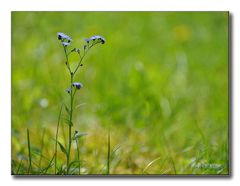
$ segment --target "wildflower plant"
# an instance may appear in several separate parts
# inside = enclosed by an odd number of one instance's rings
[[[70,167],[73,162],[69,162],[71,161],[71,147],[74,140],[76,143],[77,148],[78,152],[78,159],[77,161],[79,165],[79,175],[80,173],[80,167],[79,150],[78,143],[77,143],[79,138],[86,135],[86,133],[81,133],[77,131],[76,130],[73,134],[72,129],[74,125],[73,119],[74,107],[74,99],[77,91],[79,91],[82,87],[83,89],[83,84],[77,81],[75,81],[75,76],[79,69],[79,68],[83,66],[83,61],[85,57],[92,47],[98,44],[103,44],[106,42],[104,37],[100,36],[94,36],[85,39],[85,43],[82,47],[78,48],[72,48],[71,45],[73,41],[71,37],[63,33],[58,32],[57,35],[58,40],[61,42],[65,56],[66,59],[65,64],[68,70],[69,75],[70,79],[69,83],[69,87],[65,90],[69,96],[69,102],[68,106],[64,104],[66,112],[67,112],[68,116],[67,120],[68,128],[68,144],[66,149],[58,140],[58,134],[56,134],[55,156],[55,173],[56,175],[57,153],[57,144],[59,144],[60,148],[64,153],[66,156],[66,164],[67,166],[66,173],[69,174]],[[77,66],[73,67],[70,65],[69,56],[74,53],[78,53],[79,59]],[[60,114],[58,115],[61,115],[62,109],[61,107]],[[57,130],[58,132],[58,128],[57,126]]]

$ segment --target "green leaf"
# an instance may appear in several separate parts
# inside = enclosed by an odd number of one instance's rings
[[[64,146],[58,141],[57,142],[59,145],[62,152],[67,156],[67,152]]]
[[[69,125],[73,126],[73,123],[68,119],[64,119],[67,125]]]
[[[68,114],[70,114],[71,113],[69,108],[65,105],[65,109]]]

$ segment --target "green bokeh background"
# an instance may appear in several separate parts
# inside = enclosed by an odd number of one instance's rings
[[[118,174],[228,174],[228,147],[229,134],[228,117],[228,83],[228,22],[229,16],[227,12],[12,12],[12,159],[18,163],[23,156],[23,164],[27,164],[27,147],[26,128],[30,129],[33,148],[37,151],[41,151],[46,156],[50,156],[53,150],[54,138],[59,110],[62,103],[68,103],[68,97],[64,91],[69,85],[69,78],[65,63],[65,56],[61,45],[57,38],[57,32],[63,32],[71,36],[73,40],[71,47],[78,47],[83,46],[85,38],[95,35],[103,35],[106,39],[106,43],[93,48],[86,57],[83,67],[79,71],[75,80],[83,83],[84,87],[79,92],[75,101],[76,109],[74,113],[74,129],[88,133],[81,148],[82,157],[85,161],[85,174],[100,174],[106,159],[106,144],[107,128],[111,127],[112,148],[119,148],[112,163],[111,173]],[[40,150],[41,138],[44,129],[46,132],[44,140],[45,148]],[[76,65],[77,59],[74,55],[71,59],[71,65]],[[151,166],[144,170],[149,163],[159,157]],[[64,142],[64,128],[61,134]],[[34,161],[39,160],[36,155]],[[13,165],[12,170],[16,169]]]

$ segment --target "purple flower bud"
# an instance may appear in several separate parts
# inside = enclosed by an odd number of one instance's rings
[[[72,86],[77,88],[78,89],[82,88],[84,86],[79,82],[74,82],[72,85]]]

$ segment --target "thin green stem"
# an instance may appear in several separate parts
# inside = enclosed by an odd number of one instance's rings
[[[68,133],[69,138],[68,141],[69,139],[68,144],[69,142],[68,147],[67,162],[67,172],[68,174],[70,159],[71,146],[72,138],[72,134],[71,136],[72,130],[72,124],[73,108],[73,101],[74,95],[72,90],[71,88],[70,95],[70,109],[69,124],[69,129],[68,131],[69,135]],[[73,73],[69,74],[71,75],[71,81],[70,79],[71,84],[70,84],[72,88],[73,80],[74,73],[73,75]]]
[[[28,174],[31,172],[32,166],[31,150],[31,147],[29,134],[29,130],[27,127],[27,135],[28,147],[28,151],[29,163]]]
[[[65,55],[66,57],[66,64],[70,74],[72,73],[69,62],[68,57],[67,50],[65,46],[63,46]]]
[[[74,97],[73,92],[71,88],[70,93],[70,111],[69,120],[68,137],[68,144],[67,161],[67,175],[69,170],[70,156],[71,149],[72,135],[71,136],[72,129],[72,124],[73,108],[73,95]],[[74,77],[74,73],[71,70],[69,63],[68,56],[67,52],[66,47],[63,46],[65,55],[66,57],[66,64],[70,74],[70,89],[72,86]]]
[[[110,174],[110,149],[111,151],[110,146],[110,142],[111,144],[110,139],[110,129],[108,129],[108,143],[107,156],[107,170],[106,174]]]
[[[56,175],[57,165],[57,150],[58,136],[59,127],[61,115],[63,106],[63,105],[62,103],[58,117],[58,121],[56,133],[55,142],[55,173]]]
[[[76,68],[73,72],[73,74],[75,74],[81,65],[84,58],[90,49],[96,44],[98,43],[93,43],[89,46],[88,44],[88,46],[84,51],[84,52],[83,56],[80,56],[80,60]]]

